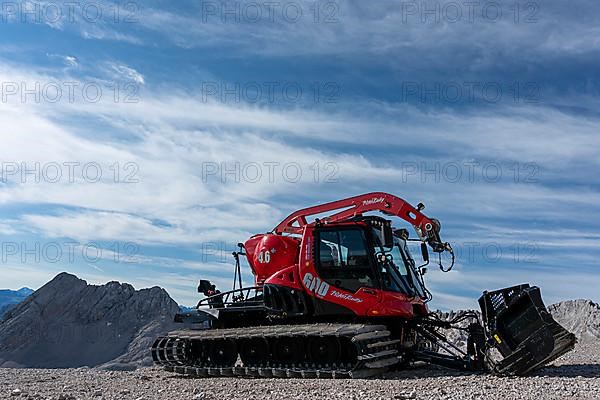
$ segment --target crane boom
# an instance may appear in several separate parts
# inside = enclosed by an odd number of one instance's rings
[[[343,221],[373,211],[379,211],[387,215],[399,217],[413,225],[417,233],[422,241],[427,241],[434,251],[439,252],[446,250],[447,243],[442,243],[439,236],[440,225],[438,221],[427,217],[420,210],[401,198],[388,193],[380,192],[372,192],[364,194],[314,206],[295,211],[274,228],[273,233],[280,234],[286,233],[293,234],[301,234],[304,228],[308,224],[307,217],[326,213],[333,213],[319,220],[323,223],[330,223]]]

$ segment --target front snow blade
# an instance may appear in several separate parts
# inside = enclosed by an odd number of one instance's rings
[[[515,286],[490,292],[486,292],[480,297],[479,302],[488,339],[489,346],[497,349],[504,358],[498,362],[494,362],[491,366],[496,373],[503,375],[525,375],[547,364],[573,349],[577,338],[555,321],[547,310],[542,300],[539,288],[535,286],[531,287],[527,284]]]

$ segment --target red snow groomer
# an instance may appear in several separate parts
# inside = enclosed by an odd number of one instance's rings
[[[197,324],[201,328],[175,331],[157,339],[152,348],[153,361],[171,371],[195,376],[358,377],[372,376],[419,361],[462,370],[487,371],[505,375],[525,375],[573,349],[576,339],[553,319],[544,306],[539,288],[525,284],[484,293],[479,300],[481,314],[466,312],[451,320],[445,320],[428,310],[427,303],[431,298],[423,279],[429,259],[428,247],[440,256],[439,268],[448,272],[454,263],[453,247],[440,239],[440,222],[421,213],[424,207],[421,203],[415,208],[401,198],[385,193],[370,193],[295,211],[269,233],[256,235],[247,240],[234,255],[236,262],[233,290],[221,294],[209,281],[201,280],[198,290],[206,296],[193,312],[177,314],[176,321]],[[255,279],[255,286],[242,288],[240,262],[241,255],[246,256]],[[406,228],[393,229],[390,219],[364,214],[378,211],[387,216],[399,217],[413,227],[416,235],[413,240]],[[423,265],[416,265],[407,243],[412,240],[420,242]],[[447,339],[446,333],[453,329],[461,330],[467,346],[459,346]],[[449,253],[450,267],[443,268],[441,253]]]

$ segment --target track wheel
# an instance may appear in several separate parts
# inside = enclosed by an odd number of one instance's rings
[[[312,337],[309,339],[308,350],[309,358],[312,363],[318,366],[327,366],[337,364],[340,360],[341,350],[339,341],[334,337]]]
[[[214,340],[207,343],[209,359],[212,366],[221,367],[229,367],[234,365],[237,359],[238,354],[237,349],[236,342],[232,340]]]
[[[269,348],[268,344],[266,340],[262,338],[252,338],[244,340],[240,343],[240,356],[244,366],[257,366],[266,365],[269,359]]]
[[[273,354],[276,362],[281,365],[291,366],[300,364],[304,362],[305,348],[305,341],[301,338],[286,338],[285,337],[276,339],[273,345]]]

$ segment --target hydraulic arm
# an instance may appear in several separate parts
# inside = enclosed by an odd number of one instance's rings
[[[273,232],[278,234],[289,233],[301,234],[307,223],[307,217],[325,213],[331,213],[327,216],[319,219],[322,224],[332,224],[361,216],[368,212],[379,211],[386,215],[399,217],[411,224],[421,240],[426,241],[434,251],[441,252],[449,248],[448,243],[442,243],[439,235],[440,227],[439,221],[427,217],[420,211],[425,207],[420,203],[416,208],[401,198],[387,193],[379,192],[374,192],[361,195],[302,209],[291,214],[275,227]]]

